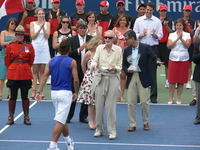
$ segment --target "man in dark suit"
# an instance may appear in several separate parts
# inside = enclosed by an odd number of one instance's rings
[[[128,30],[124,35],[126,42],[127,43],[129,47],[125,48],[123,58],[123,69],[127,76],[127,84],[128,92],[127,90],[128,106],[128,111],[130,123],[130,127],[128,129],[129,132],[136,130],[136,105],[139,97],[141,104],[141,108],[144,127],[143,129],[145,130],[149,130],[150,128],[148,123],[149,109],[149,102],[150,98],[149,96],[148,87],[152,85],[153,83],[150,70],[148,63],[150,58],[155,61],[155,63],[161,65],[163,64],[157,56],[150,46],[142,43],[139,43],[136,37],[136,33],[132,30]]]
[[[195,81],[196,93],[197,104],[196,111],[196,115],[194,123],[195,125],[200,124],[200,42],[198,42],[195,46],[195,48],[193,54],[193,61],[195,64],[195,66],[193,76],[193,80]]]
[[[84,75],[82,70],[81,63],[84,55],[86,51],[88,41],[92,38],[90,37],[92,36],[86,35],[87,28],[87,24],[85,21],[81,20],[79,20],[76,26],[78,33],[77,35],[69,38],[69,39],[71,42],[71,51],[69,55],[71,57],[75,59],[77,63],[77,67],[78,75],[80,83],[81,84]],[[88,123],[87,119],[88,113],[88,107],[86,104],[82,103],[79,115],[79,121],[84,123]],[[72,103],[68,117],[67,122],[69,123],[72,118],[74,114],[76,103],[76,101]]]

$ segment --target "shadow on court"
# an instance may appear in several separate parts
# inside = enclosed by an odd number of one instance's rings
[[[69,124],[70,134],[73,138],[75,143],[75,150],[146,150],[200,150],[200,140],[199,136],[200,130],[200,125],[193,125],[196,110],[196,106],[194,107],[186,105],[150,105],[150,115],[149,119],[150,131],[144,131],[140,110],[140,105],[137,106],[137,127],[136,131],[132,132],[127,131],[129,124],[127,108],[127,104],[117,104],[117,140],[109,140],[107,131],[105,126],[104,135],[101,137],[93,138],[94,130],[90,130],[87,124],[81,123],[78,122],[78,116],[80,108],[80,103],[77,103],[75,115]],[[40,104],[37,104],[31,101],[30,118],[33,125],[29,126],[23,124],[23,114],[19,115],[22,111],[21,101],[17,102],[15,115],[18,119],[16,120],[14,125],[8,126],[5,125],[7,121],[8,113],[8,101],[5,100],[0,102],[0,150],[46,150],[51,139],[52,131],[55,124],[54,117],[54,108],[51,101],[45,101]],[[58,147],[62,150],[66,150],[66,147],[62,137],[59,140]],[[106,119],[105,124],[106,126]]]

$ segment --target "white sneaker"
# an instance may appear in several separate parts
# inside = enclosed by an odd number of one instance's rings
[[[192,89],[192,87],[190,81],[188,81],[188,83],[186,85],[186,89]]]
[[[116,139],[116,135],[114,134],[110,134],[109,136],[109,140],[113,140]]]
[[[46,150],[60,150],[60,149],[56,147],[57,148],[49,148]]]
[[[169,84],[166,80],[165,88],[169,88]]]
[[[70,138],[70,140],[66,143],[68,150],[74,150],[74,143],[72,138]]]
[[[103,135],[103,132],[96,131],[94,134],[94,137],[99,137]]]

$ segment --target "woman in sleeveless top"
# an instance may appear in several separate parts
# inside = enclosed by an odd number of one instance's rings
[[[95,12],[91,11],[89,11],[86,15],[86,21],[88,24],[87,34],[91,36],[98,36],[102,37],[102,27],[98,25],[97,18]]]
[[[60,45],[61,41],[69,37],[76,35],[76,32],[71,29],[71,25],[69,21],[69,17],[67,16],[63,16],[61,19],[60,23],[57,29],[54,33],[53,38],[53,47],[54,49],[58,49],[58,48]]]
[[[122,48],[122,52],[123,54],[124,50],[128,45],[126,44],[125,37],[122,35],[125,33],[129,30],[131,29],[129,27],[128,29],[129,23],[129,21],[127,16],[125,15],[120,15],[116,23],[116,27],[113,28],[114,33],[116,37],[116,43],[114,43]],[[121,80],[120,87],[121,85],[120,99],[119,97],[120,101],[120,102],[124,102],[124,98],[123,97],[125,89],[126,83],[126,75],[122,69],[121,75],[120,76]]]
[[[40,81],[41,76],[44,74],[44,70],[46,65],[50,59],[50,56],[48,43],[48,39],[50,35],[50,23],[45,21],[44,19],[45,15],[44,10],[41,8],[37,8],[35,11],[35,13],[37,17],[38,20],[30,23],[30,35],[32,40],[32,44],[34,48],[35,52],[35,57],[33,65],[33,83],[32,94],[30,98],[30,99],[34,99],[35,95],[36,95],[36,91],[37,79]],[[44,95],[43,94],[43,99],[46,99]]]
[[[103,43],[103,39],[101,37],[97,36],[95,36],[89,41],[88,46],[89,51],[85,54],[82,63],[82,68],[84,75],[83,81],[82,81],[81,85],[80,90],[77,101],[79,101],[88,105],[88,109],[89,125],[90,129],[95,129],[95,101],[92,97],[91,92],[92,79],[95,73],[95,72],[93,69],[92,71],[90,66],[94,55],[95,55],[96,47],[101,44]],[[87,65],[87,69],[86,67]]]
[[[2,96],[3,90],[4,82],[6,78],[7,69],[4,62],[4,58],[5,50],[6,46],[13,42],[15,42],[15,33],[14,31],[17,25],[17,20],[14,18],[10,18],[7,23],[6,26],[6,30],[3,30],[1,33],[1,42],[2,50],[0,52],[0,100],[2,100]],[[8,97],[9,99],[10,92],[8,92]]]

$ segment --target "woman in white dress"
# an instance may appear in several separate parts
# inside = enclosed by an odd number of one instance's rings
[[[35,57],[33,65],[33,83],[32,94],[30,98],[31,99],[35,99],[36,91],[37,79],[38,79],[40,83],[40,79],[44,73],[45,67],[48,62],[49,62],[50,58],[48,42],[48,39],[50,35],[50,23],[45,21],[45,13],[43,9],[41,8],[37,8],[35,11],[35,13],[37,17],[37,21],[31,22],[30,27],[30,36],[32,40],[32,44],[34,48],[35,52]],[[46,99],[44,95],[43,93],[43,99]]]

